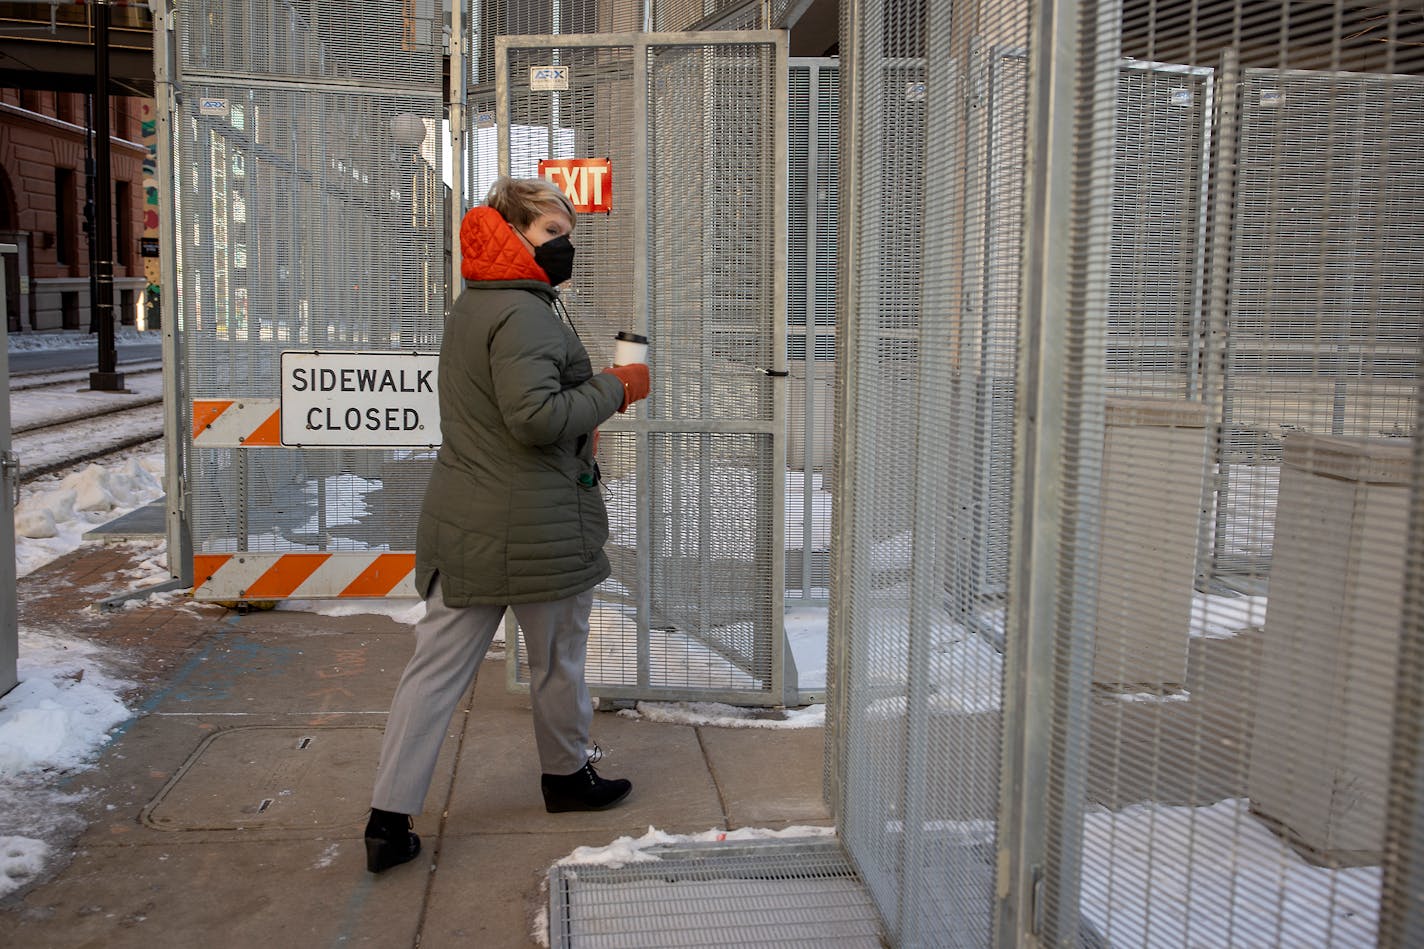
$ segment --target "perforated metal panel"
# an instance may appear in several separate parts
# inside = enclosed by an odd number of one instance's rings
[[[184,399],[278,399],[279,354],[285,350],[433,351],[439,348],[444,300],[445,201],[438,141],[442,113],[440,15],[431,1],[351,9],[347,3],[226,2],[185,4],[179,22],[179,99],[174,119],[176,232]],[[431,455],[413,451],[194,447],[187,456],[194,553],[414,550],[414,513],[420,507]],[[242,590],[209,592],[238,599]]]
[[[788,679],[782,634],[785,483],[785,145],[785,40],[770,34],[719,33],[588,37],[501,37],[495,42],[501,80],[497,97],[502,166],[514,175],[534,175],[540,158],[607,157],[612,161],[612,209],[607,215],[582,214],[574,236],[579,255],[574,278],[563,291],[571,318],[597,366],[609,364],[615,332],[630,328],[651,337],[652,396],[634,412],[603,425],[599,456],[610,515],[612,577],[597,590],[587,669],[591,690],[607,697],[685,696],[773,704],[785,701],[795,679]],[[568,90],[531,90],[531,67],[568,66]],[[511,664],[511,672],[526,682],[523,665]]]

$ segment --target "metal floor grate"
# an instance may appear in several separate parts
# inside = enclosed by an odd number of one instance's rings
[[[601,865],[563,865],[550,869],[550,944],[553,949],[577,949],[655,947],[774,947],[817,945],[879,949],[885,944],[874,904],[837,841],[808,841],[710,845],[646,851],[659,859],[615,868]]]

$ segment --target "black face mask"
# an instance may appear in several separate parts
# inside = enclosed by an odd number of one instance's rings
[[[557,286],[567,281],[572,275],[575,250],[568,236],[564,235],[550,240],[536,247],[533,254],[535,262],[544,270],[552,285]]]

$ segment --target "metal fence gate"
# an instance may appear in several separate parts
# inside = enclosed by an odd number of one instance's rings
[[[446,216],[439,129],[443,108],[443,14],[432,0],[397,5],[267,0],[198,0],[166,13],[167,29],[157,30],[159,56],[171,64],[172,201],[175,211],[178,342],[187,444],[184,497],[194,555],[195,596],[213,600],[409,593],[415,522],[432,455],[423,450],[282,448],[278,431],[279,355],[283,350],[389,352],[434,351],[439,347],[445,292],[443,250]]]
[[[542,158],[600,157],[612,162],[612,207],[606,215],[583,214],[574,237],[580,261],[563,297],[596,365],[608,365],[614,332],[630,328],[651,337],[652,396],[637,410],[603,425],[599,453],[612,530],[607,549],[614,575],[597,589],[587,668],[590,690],[607,698],[719,698],[749,704],[795,702],[796,684],[783,633],[786,382],[785,124],[786,41],[783,33],[710,33],[500,37],[495,40],[496,112],[501,172],[534,176]],[[535,70],[564,66],[566,88],[536,89]],[[528,680],[521,652],[508,668],[520,683]]]

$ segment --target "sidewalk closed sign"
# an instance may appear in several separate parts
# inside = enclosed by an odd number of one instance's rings
[[[441,444],[437,388],[438,353],[348,352],[287,352],[281,353],[281,445],[306,448],[366,448],[433,447]]]

